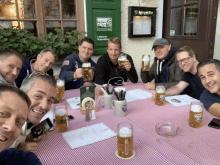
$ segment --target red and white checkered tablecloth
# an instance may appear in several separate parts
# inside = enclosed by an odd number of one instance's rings
[[[106,110],[101,106],[98,105],[98,96],[96,100],[99,110],[96,114],[96,120],[89,122],[85,122],[85,115],[81,115],[80,110],[72,110],[68,104],[64,102],[67,106],[69,114],[73,115],[75,119],[69,122],[69,131],[102,122],[114,131],[117,132],[117,124],[121,122],[129,122],[133,124],[134,148],[136,153],[134,157],[128,160],[119,159],[115,154],[117,147],[117,137],[115,137],[92,144],[75,149],[71,149],[65,141],[60,133],[53,131],[47,136],[44,137],[41,142],[38,143],[37,154],[42,163],[46,165],[57,165],[88,164],[120,164],[139,164],[187,164],[185,165],[194,164],[215,165],[220,164],[220,131],[207,126],[213,117],[213,116],[206,111],[204,111],[203,120],[203,126],[198,129],[192,128],[188,126],[189,110],[189,106],[177,107],[167,103],[163,106],[156,106],[151,98],[126,103],[128,108],[126,117],[114,117],[114,110]],[[158,135],[155,131],[155,126],[157,122],[168,121],[173,123],[179,127],[179,134],[173,138],[166,138]],[[126,90],[139,89],[147,90],[143,87],[143,83],[131,84],[133,83],[125,83]],[[65,97],[68,98],[79,96],[79,89],[67,91],[65,93]]]

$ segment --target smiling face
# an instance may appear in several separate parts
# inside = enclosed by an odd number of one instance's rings
[[[2,61],[1,59],[0,62],[0,73],[5,80],[10,83],[14,83],[15,79],[17,78],[22,67],[22,60],[18,57],[16,55],[12,55],[8,57],[3,57]]]
[[[56,88],[48,83],[38,78],[36,78],[34,82],[33,86],[27,93],[31,101],[30,111],[28,115],[28,121],[34,124],[38,124],[45,114],[49,111],[54,100],[56,89]]]
[[[171,46],[169,45],[165,45],[161,46],[155,46],[154,49],[155,55],[158,59],[163,60],[168,54],[171,48]]]
[[[185,52],[181,52],[176,55],[177,60],[179,64],[179,67],[185,72],[191,72],[193,70],[194,66],[194,64],[196,61],[195,55],[194,55],[191,57],[190,57],[188,52],[184,51]]]
[[[92,55],[94,50],[93,45],[92,43],[89,43],[85,41],[83,41],[81,45],[78,46],[79,53],[79,57],[82,62],[87,62]]]
[[[38,54],[36,63],[37,65],[37,69],[38,69],[37,71],[45,72],[45,73],[50,69],[51,69],[53,65],[55,62],[55,58],[53,54],[49,51],[47,52],[42,56],[41,54]]]
[[[118,58],[120,55],[121,49],[119,44],[114,44],[116,43],[109,42],[108,45],[107,50],[110,60],[114,62],[118,60]]]
[[[216,93],[216,94],[220,95],[220,73],[217,69],[215,65],[216,64],[208,64],[206,65],[205,65],[200,68],[199,67],[198,73],[202,83],[204,87],[212,93]]]
[[[2,92],[0,98],[0,152],[10,147],[18,137],[20,134],[21,129],[27,118],[28,112],[28,106],[26,102],[19,96],[16,93],[12,92]]]

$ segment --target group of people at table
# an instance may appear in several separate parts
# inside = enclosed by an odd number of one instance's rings
[[[57,61],[57,56],[53,50],[49,49],[44,49],[35,57],[24,58],[19,53],[14,50],[6,50],[0,53],[0,164],[4,163],[11,164],[41,164],[36,155],[37,141],[41,140],[48,133],[46,133],[35,139],[30,133],[32,128],[38,124],[43,117],[50,109],[56,95],[56,81],[53,75],[52,65]],[[196,60],[195,52],[189,46],[185,46],[177,50],[164,38],[160,38],[154,41],[152,48],[155,53],[154,61],[149,70],[140,71],[141,78],[147,90],[154,90],[159,85],[165,86],[166,90],[165,96],[169,96],[183,94],[187,94],[201,101],[208,112],[217,117],[220,117],[220,61],[216,59],[208,59],[200,62]],[[78,49],[78,53],[74,53],[66,57],[63,62],[59,78],[65,80],[65,90],[80,88],[82,86],[88,86],[96,84],[104,85],[113,77],[121,77],[126,81],[130,80],[133,84],[138,82],[138,76],[131,56],[127,55],[126,61],[124,65],[124,69],[120,69],[118,63],[118,59],[121,53],[121,41],[117,38],[110,38],[107,43],[107,53],[103,55],[98,59],[97,64],[91,59],[94,49],[94,43],[92,39],[88,38],[83,38],[79,44]],[[86,62],[90,62],[94,75],[93,81],[88,82],[83,80],[83,75],[82,64]],[[95,95],[102,95],[102,91],[96,86]],[[155,99],[155,91],[154,91],[151,98]]]

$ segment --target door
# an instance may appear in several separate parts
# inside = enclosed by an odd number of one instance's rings
[[[216,20],[218,5],[218,0],[164,0],[164,16],[163,33],[163,37],[169,40],[172,46],[178,48],[185,46],[190,46],[194,50],[196,54],[197,60],[201,61],[201,60],[213,58],[214,45],[216,25]]]
[[[214,51],[214,57],[212,58],[216,59],[219,59],[220,61],[220,45],[219,47],[220,43],[220,2],[218,5],[217,23],[216,28],[215,40]]]
[[[116,37],[121,38],[121,0],[88,0],[86,1],[87,15],[87,37],[88,37],[94,40],[95,44],[94,54],[97,55],[106,53],[106,47],[108,39],[112,37]]]

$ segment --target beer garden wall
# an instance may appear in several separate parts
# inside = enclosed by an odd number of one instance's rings
[[[141,63],[141,59],[143,54],[150,54],[151,56],[151,65],[155,56],[154,51],[151,50],[154,40],[155,40],[162,37],[162,28],[163,8],[163,0],[121,0],[121,33],[122,51],[132,56],[137,73],[138,73],[139,81],[141,81],[140,75]],[[156,33],[155,37],[151,37],[133,38],[128,38],[128,6],[139,6],[139,1],[141,7],[156,7],[157,9],[156,24]],[[93,56],[92,58],[96,63],[100,56]],[[84,0],[84,4],[86,3],[85,0]],[[83,14],[86,15],[86,13]],[[85,12],[85,7],[84,10]]]

